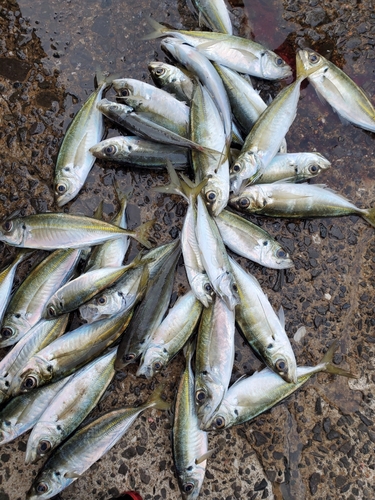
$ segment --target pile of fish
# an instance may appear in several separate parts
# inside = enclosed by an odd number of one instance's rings
[[[330,363],[338,343],[334,342],[316,367],[298,367],[285,327],[283,310],[276,314],[256,279],[227,254],[226,247],[238,255],[277,270],[294,266],[290,255],[266,232],[236,212],[300,218],[357,214],[375,226],[375,209],[362,209],[323,186],[303,183],[329,167],[331,163],[319,153],[287,153],[286,135],[296,115],[302,81],[306,78],[343,119],[375,132],[375,112],[366,96],[339,68],[308,48],[297,52],[297,77],[267,106],[253,87],[249,76],[273,80],[289,78],[293,71],[280,56],[252,41],[233,36],[229,15],[224,4],[212,0],[199,14],[200,20],[214,31],[184,31],[167,28],[150,19],[154,31],[147,38],[163,37],[162,47],[177,66],[155,61],[148,65],[157,87],[132,79],[103,79],[74,119],[62,143],[56,164],[55,193],[59,208],[78,195],[96,157],[148,168],[168,168],[170,184],[156,188],[160,191],[180,196],[186,201],[187,211],[179,239],[151,249],[147,234],[154,221],[148,221],[132,232],[126,228],[127,195],[119,193],[121,209],[110,223],[103,222],[101,205],[93,218],[65,213],[46,213],[5,220],[0,227],[0,240],[21,249],[15,261],[1,273],[1,347],[15,345],[0,363],[0,443],[6,443],[32,428],[26,451],[26,464],[49,456],[30,489],[28,499],[48,499],[76,480],[122,437],[140,413],[149,408],[167,409],[159,387],[141,407],[116,409],[77,429],[101,398],[117,370],[124,370],[129,363],[139,362],[137,375],[152,379],[183,347],[187,364],[181,378],[174,407],[173,457],[183,499],[198,498],[210,452],[206,431],[223,429],[248,421],[291,394],[317,372],[324,371],[349,377],[354,375]],[[229,386],[233,366],[235,325],[267,367]],[[33,249],[52,250],[11,296],[12,285],[17,266]],[[177,263],[182,253],[190,289],[168,311]],[[103,140],[103,115],[131,134]],[[147,247],[128,265],[123,264],[131,236]],[[65,333],[69,313],[78,309],[85,324]],[[112,83],[118,102],[103,99],[103,92]]]

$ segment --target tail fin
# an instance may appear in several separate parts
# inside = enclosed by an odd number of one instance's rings
[[[168,193],[177,194],[182,196],[188,201],[187,195],[185,193],[180,180],[171,162],[167,159],[167,168],[170,179],[170,184],[163,186],[158,186],[152,189],[155,191],[162,193]]]
[[[147,236],[150,229],[155,223],[157,219],[151,219],[153,220],[144,223],[134,230],[134,238],[138,241],[144,246],[148,249],[152,247],[151,243],[148,241]]]
[[[101,200],[98,205],[94,212],[93,217],[94,218],[98,220],[103,220],[103,210],[104,200]]]
[[[335,340],[330,347],[327,352],[324,356],[320,364],[325,366],[321,371],[333,374],[344,376],[350,378],[357,378],[357,376],[346,370],[340,368],[332,364],[333,356],[339,345],[339,341]]]
[[[151,407],[156,408],[160,410],[169,410],[171,405],[162,399],[161,398],[162,393],[164,389],[164,385],[159,385],[154,391],[151,395],[147,402],[143,405],[146,409]]]
[[[146,40],[150,40],[158,38],[166,35],[171,33],[170,32],[171,30],[165,27],[155,20],[150,17],[146,19],[150,26],[152,27],[154,31],[153,31],[148,34],[141,37],[141,39]]]
[[[363,214],[363,218],[372,226],[375,227],[375,207],[372,208],[367,210],[366,209],[364,216]]]

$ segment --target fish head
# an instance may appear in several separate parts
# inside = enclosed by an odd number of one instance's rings
[[[80,307],[79,309],[81,317],[89,323],[101,319],[112,316],[112,315],[116,314],[126,307],[126,300],[120,291],[112,290],[106,290],[91,300]]]
[[[97,105],[98,110],[112,120],[116,120],[117,117],[126,115],[133,112],[133,108],[124,104],[111,101],[107,99],[102,99]]]
[[[115,158],[118,152],[119,152],[119,148],[114,138],[110,138],[103,141],[93,146],[89,149],[90,153],[97,158],[105,159],[109,160]]]
[[[216,411],[222,400],[226,389],[221,382],[220,377],[216,377],[213,372],[206,372],[196,375],[195,390],[195,398],[198,418],[200,421],[200,428],[204,429],[211,418],[212,414]]]
[[[285,342],[278,342],[274,341],[268,345],[261,354],[262,354],[267,362],[268,366],[272,367],[273,371],[279,375],[284,380],[289,383],[297,383],[297,366],[295,357],[291,346],[290,345],[289,341]]]
[[[310,178],[314,177],[331,166],[331,163],[325,157],[318,153],[308,153],[303,156],[301,160],[297,162],[295,169],[296,177],[297,175],[298,180],[306,180]]]
[[[183,41],[176,38],[170,37],[165,37],[161,42],[161,48],[166,52],[172,55],[175,59],[179,59],[180,50],[183,45]]]
[[[0,241],[4,241],[4,242],[14,246],[23,246],[23,243],[29,232],[28,226],[24,222],[21,218],[17,218],[13,219],[9,219],[4,221],[0,227]]]
[[[151,379],[154,375],[162,370],[166,366],[169,357],[168,352],[163,346],[150,345],[147,349],[143,354],[141,360],[140,365],[136,374],[138,376],[144,375],[147,379]]]
[[[201,273],[194,276],[192,281],[191,286],[194,293],[197,298],[203,305],[203,306],[207,308],[213,302],[214,292],[213,288],[210,282],[206,273]]]
[[[17,378],[19,382],[19,386],[18,388],[19,392],[28,392],[35,389],[41,385],[46,383],[52,378],[53,374],[53,365],[42,358],[35,356],[29,360],[29,361],[19,374]],[[12,382],[11,388],[12,392],[17,389]]]
[[[226,428],[230,427],[235,423],[237,416],[235,407],[231,406],[224,398],[219,407],[211,416],[209,420],[207,420],[206,425],[201,429],[207,431],[220,431]]]
[[[64,306],[64,300],[63,298],[58,296],[59,295],[55,295],[55,297],[50,300],[46,305],[42,314],[42,317],[46,319],[53,319],[55,318],[62,313]]]
[[[268,203],[268,199],[267,194],[263,192],[262,185],[253,185],[246,188],[242,189],[239,194],[234,196],[230,196],[228,204],[233,208],[239,211],[246,212],[250,212],[250,214],[253,210],[256,214],[256,210],[264,207]]]
[[[117,94],[116,98],[124,99],[127,104],[128,102],[128,98],[134,96],[142,96],[147,99],[151,98],[151,94],[153,87],[139,80],[128,78],[121,79],[115,79],[112,83],[113,87]]]
[[[46,468],[39,473],[37,477],[34,481],[27,495],[27,500],[35,500],[50,498],[54,496],[64,489],[75,480],[71,478],[66,478],[64,474],[57,470]]]
[[[227,205],[229,196],[229,178],[226,185],[222,183],[220,179],[212,177],[209,180],[203,191],[204,200],[209,211],[212,216],[218,216],[221,212]]]
[[[80,169],[75,169],[73,164],[69,163],[64,166],[56,177],[54,189],[55,193],[55,198],[57,203],[60,208],[67,203],[75,197],[78,193],[82,186],[82,178],[78,173]]]
[[[261,59],[260,63],[261,71],[263,78],[272,80],[279,79],[283,79],[287,78],[292,75],[292,70],[290,66],[278,55],[271,51],[265,50],[261,55]]]
[[[238,293],[238,288],[234,277],[232,273],[228,271],[226,271],[215,281],[214,286],[215,289],[230,310],[233,311],[235,307],[240,301]]]
[[[230,190],[235,194],[239,193],[243,184],[250,184],[256,181],[256,180],[262,173],[264,169],[262,158],[260,154],[254,151],[249,150],[241,154],[235,162],[230,168]]]
[[[316,52],[308,48],[298,50],[296,57],[297,69],[297,79],[300,75],[306,77],[311,77],[315,80],[316,79],[320,79],[329,68],[328,61],[322,56]]]
[[[155,61],[148,64],[148,68],[155,83],[162,87],[169,83],[173,81],[175,77],[174,67],[162,62]]]
[[[275,241],[270,239],[265,238],[259,241],[259,248],[261,259],[261,264],[267,267],[277,269],[285,269],[289,268],[294,267],[294,264],[288,253]]]
[[[0,331],[0,347],[4,347],[12,345],[16,343],[32,326],[27,320],[23,314],[18,313],[14,313],[6,316],[3,322],[2,327]]]
[[[37,423],[32,430],[27,445],[25,460],[26,465],[32,463],[48,455],[57,445],[62,439],[64,437],[61,431],[62,428],[58,422],[37,422]]]
[[[205,474],[205,466],[200,464],[198,465],[194,462],[188,464],[184,470],[177,470],[177,474],[181,495],[184,500],[195,500],[199,497],[199,493],[201,489],[203,482]]]

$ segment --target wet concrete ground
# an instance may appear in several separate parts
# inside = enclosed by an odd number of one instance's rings
[[[250,499],[375,499],[374,358],[374,286],[375,250],[374,229],[357,216],[339,219],[293,220],[250,217],[277,238],[291,254],[296,268],[281,273],[242,260],[242,264],[257,277],[275,309],[284,306],[286,325],[299,364],[316,364],[334,339],[341,340],[335,363],[358,374],[357,381],[319,374],[285,402],[249,423],[210,437],[210,448],[218,447],[208,466],[201,497],[211,500]],[[158,41],[140,41],[140,34],[149,31],[145,19],[149,16],[176,27],[194,28],[197,24],[182,1],[126,1],[106,0],[74,2],[3,0],[0,7],[0,220],[18,211],[23,215],[57,209],[53,199],[53,170],[58,148],[72,118],[94,88],[95,68],[149,81],[146,64],[153,59],[165,60]],[[241,35],[254,37],[289,59],[298,47],[309,46],[328,56],[371,95],[375,96],[375,11],[371,1],[290,0],[282,2],[245,0],[245,6],[232,7],[234,25]],[[177,499],[179,494],[171,457],[169,415],[155,411],[144,414],[117,446],[57,498],[69,500],[106,499],[128,489],[138,490],[145,499]],[[374,205],[375,195],[374,151],[375,135],[351,126],[344,126],[329,107],[320,103],[310,85],[303,88],[297,118],[287,137],[289,151],[319,151],[332,162],[332,168],[313,181],[334,188],[362,208]],[[105,199],[104,210],[108,218],[118,209],[113,180],[123,187],[135,186],[129,212],[130,227],[156,216],[157,222],[152,239],[159,244],[177,236],[186,208],[180,198],[153,193],[150,188],[167,180],[165,175],[97,162],[78,198],[67,206],[68,212],[92,215],[100,199]],[[118,374],[106,396],[91,416],[96,416],[113,407],[144,401],[156,382],[166,382],[166,393],[172,400],[177,380],[184,366],[181,354],[164,373],[151,383],[135,377],[135,366],[126,374]],[[27,436],[0,448],[0,500],[22,500],[40,466],[23,466]],[[238,336],[233,380],[261,366]],[[258,82],[263,95],[275,95],[285,83]],[[188,290],[182,264],[176,277],[175,296]],[[36,253],[19,267],[18,283],[43,253]],[[1,266],[11,261],[16,251],[1,245]],[[298,343],[292,339],[300,326],[306,327],[306,335]],[[72,327],[80,321],[73,317]],[[130,255],[137,250],[134,243]]]

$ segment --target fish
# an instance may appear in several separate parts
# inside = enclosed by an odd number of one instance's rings
[[[215,413],[220,404],[229,385],[233,367],[234,353],[235,311],[229,309],[226,304],[219,296],[215,296],[213,303],[202,311],[198,332],[195,365],[195,400],[201,429],[205,428],[213,413]]]
[[[288,337],[285,331],[285,321],[283,312],[277,316],[255,277],[246,272],[242,268],[235,260],[230,258],[232,269],[235,276],[239,294],[241,301],[235,308],[236,322],[240,331],[249,344],[265,363],[271,369],[287,382],[297,384],[297,377],[296,373],[297,367],[295,356]]]
[[[90,467],[115,445],[127,431],[141,413],[149,408],[155,408],[163,411],[169,408],[169,404],[162,400],[160,396],[163,387],[159,387],[144,404],[135,408],[122,408],[110,411],[82,427],[60,446],[48,460],[35,479],[27,495],[27,500],[44,500],[54,496],[63,490],[82,475]]]
[[[108,240],[117,238],[127,235],[136,239],[148,249],[152,246],[145,236],[150,227],[154,224],[154,220],[146,222],[133,231],[120,228],[111,224],[87,216],[62,213],[41,213],[7,220],[0,225],[0,240],[10,245],[23,248],[34,248],[46,250],[69,248],[82,248],[102,243]]]
[[[95,157],[90,153],[89,149],[101,140],[104,133],[104,127],[102,115],[98,110],[96,105],[102,98],[103,91],[110,85],[111,79],[100,76],[100,81],[95,92],[92,93],[74,118],[67,131],[60,147],[56,163],[55,172],[55,199],[60,208],[77,196],[85,181],[95,161]]]
[[[263,229],[244,218],[228,210],[223,210],[215,220],[224,243],[232,251],[263,266],[274,269],[286,269],[294,266],[293,262],[288,253],[276,240]]]
[[[152,18],[148,18],[149,23],[154,30],[150,33],[142,38],[147,39],[152,39],[160,37],[169,36],[175,37],[194,47],[206,57],[210,60],[239,72],[265,79],[274,80],[289,78],[292,74],[291,67],[278,55],[257,42],[244,38],[215,32],[178,30],[169,28],[163,26]]]
[[[308,48],[297,51],[297,63],[301,64],[308,73],[308,79],[319,97],[323,102],[327,102],[339,116],[344,123],[350,122],[359,127],[375,133],[375,110],[370,100],[362,89],[345,73],[334,64],[318,53]]]
[[[165,318],[158,327],[151,335],[146,349],[142,354],[140,363],[136,376],[144,375],[148,380],[152,378],[154,374],[165,368],[170,361],[182,348],[188,341],[194,332],[199,320],[202,309],[202,304],[196,298],[194,293],[190,290],[178,299]]]
[[[206,430],[219,430],[243,423],[254,418],[258,415],[271,408],[294,392],[305,383],[316,373],[321,372],[325,372],[339,375],[351,378],[357,378],[355,375],[334,365],[332,361],[333,356],[339,344],[336,340],[330,347],[320,362],[315,367],[307,366],[297,367],[297,383],[288,383],[268,368],[262,370],[253,374],[252,376],[240,379],[231,386],[227,392],[220,406],[205,427]]]
[[[79,261],[81,250],[77,249],[69,249],[65,250],[57,250],[49,255],[37,266],[33,270],[25,279],[13,296],[5,313],[0,333],[0,347],[12,345],[19,341],[42,317],[43,310],[50,297],[64,284],[71,278],[75,271]]]
[[[8,305],[11,295],[12,288],[16,271],[19,263],[21,263],[30,252],[22,249],[16,256],[12,263],[7,266],[0,274],[0,322],[2,322],[4,314]]]
[[[161,144],[141,138],[137,136],[121,136],[110,138],[100,142],[90,149],[91,153],[97,158],[111,160],[117,162],[130,164],[139,167],[152,167],[156,168],[165,167],[167,158],[174,164],[176,168],[184,168],[189,164],[186,149],[178,146],[165,144]]]
[[[318,153],[301,152],[297,153],[276,154],[276,155],[257,180],[256,183],[260,184],[278,182],[299,182],[308,180],[327,170],[332,164],[322,155]]]
[[[190,500],[197,499],[205,476],[206,462],[212,452],[208,452],[208,443],[207,432],[200,430],[200,422],[197,415],[195,403],[194,376],[191,365],[192,359],[194,352],[195,342],[190,342],[185,350],[186,366],[183,374],[180,380],[175,402],[174,411],[174,418],[172,430],[172,442],[173,458],[176,472],[181,494],[184,500]]]
[[[49,454],[77,428],[99,401],[115,374],[114,363],[117,347],[87,364],[71,376],[61,390],[52,398],[34,426],[29,437],[27,444],[25,460],[26,465],[32,463]]]
[[[351,215],[358,215],[365,219],[369,224],[375,227],[375,208],[363,209],[357,207],[343,196],[321,185],[305,184],[274,183],[268,184],[251,185],[247,187],[237,196],[230,197],[229,204],[232,208],[250,213],[260,214],[275,217],[290,217],[294,218],[317,217],[327,217]]]
[[[231,35],[233,31],[228,9],[224,0],[192,0],[193,5],[199,13],[199,26],[203,25],[214,31]]]
[[[100,354],[108,347],[114,343],[129,324],[133,311],[131,310],[95,322],[91,324],[85,324],[72,331],[66,333],[35,354],[15,377],[11,385],[11,391],[28,392],[36,388],[61,378],[74,372]]]
[[[218,228],[215,222],[210,216],[200,195],[198,195],[197,200],[198,205],[197,214],[196,235],[198,244],[201,254],[202,263],[211,284],[215,292],[223,299],[230,310],[233,310],[239,299],[237,292],[237,287],[230,265],[228,256]]]

